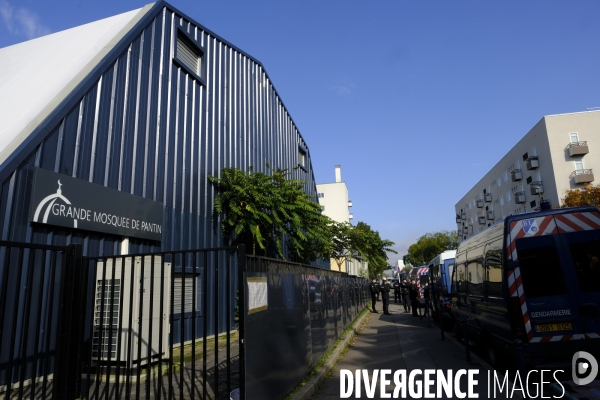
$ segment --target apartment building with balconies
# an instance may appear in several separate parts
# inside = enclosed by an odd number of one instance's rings
[[[582,188],[584,183],[595,182],[594,171],[600,174],[600,110],[589,111],[545,116],[470,190],[455,205],[458,239],[463,240],[483,230],[506,216],[539,210],[541,200],[549,200],[552,206],[559,206],[567,190]]]

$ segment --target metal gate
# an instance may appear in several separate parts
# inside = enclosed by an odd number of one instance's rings
[[[237,310],[244,308],[243,286],[239,277],[245,261],[244,246],[103,257],[82,257],[81,245],[62,247],[0,242],[0,383],[0,397],[11,398],[52,399],[187,398],[229,398],[231,390],[244,387],[243,313],[238,316]]]

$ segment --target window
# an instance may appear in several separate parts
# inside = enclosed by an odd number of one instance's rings
[[[534,145],[532,148],[532,156],[535,156],[533,157],[537,156],[537,153],[536,148]]]
[[[487,295],[490,297],[495,297],[502,298],[502,248],[501,250],[502,245],[501,241],[497,241],[491,243],[486,250],[485,259],[485,280]]]
[[[534,200],[530,202],[530,206],[531,208],[535,208],[536,206],[536,201]]]
[[[469,261],[468,268],[468,291],[469,295],[483,296],[484,293],[483,288],[483,266],[480,260]]]
[[[175,314],[184,313],[188,313],[193,311],[194,297],[193,299],[194,290],[194,286],[196,286],[196,299],[199,298],[196,281],[197,275],[188,273],[184,274],[175,274],[173,278],[174,282],[173,310]],[[184,310],[182,312],[182,293],[184,296],[183,302],[184,306]],[[198,305],[196,302],[196,311],[200,311]]]
[[[299,147],[298,156],[298,163],[301,167],[305,167],[306,165],[306,152],[303,148]]]
[[[600,291],[600,240],[597,236],[596,238],[586,237],[583,242],[573,243],[569,245],[571,255],[581,291],[586,292],[595,292]],[[573,237],[579,236],[583,238],[584,235],[589,235],[586,231],[581,233],[567,234],[568,236]]]
[[[522,157],[523,161],[526,161],[529,157],[527,151]]]
[[[317,196],[318,194],[318,198],[324,198],[324,193],[318,193]]]
[[[205,85],[204,76],[204,64],[203,60],[204,52],[202,48],[198,45],[197,45],[195,40],[183,30],[179,29],[177,32],[175,55],[174,61],[188,73],[193,78],[198,81],[203,85]]]
[[[466,293],[467,286],[466,285],[466,271],[465,264],[460,264],[456,265],[456,274],[455,278],[456,284],[456,289],[458,293]]]
[[[497,186],[500,187],[501,185],[501,178],[498,178],[497,181]]]
[[[517,159],[516,165],[516,169],[520,170],[521,169],[520,165],[520,161],[518,160]]]
[[[325,210],[325,206],[321,206],[321,210],[324,211]]]
[[[500,205],[503,206],[504,204],[504,200],[502,196],[500,199]]]
[[[527,184],[533,183],[532,182],[532,177],[528,177],[526,180]]]
[[[504,181],[506,182],[508,179],[508,173],[506,170],[504,173]]]
[[[554,240],[554,234],[545,236],[517,239],[517,251],[520,267],[520,271],[526,296],[532,298],[566,294],[567,291],[565,279],[562,273],[560,261]]]
[[[512,201],[511,200],[511,193],[509,192],[508,191],[506,195],[507,201],[508,202]]]
[[[584,162],[580,160],[578,161],[573,162],[575,163],[575,169],[578,171],[582,171],[584,168],[583,163]]]
[[[578,133],[574,132],[571,132],[573,133],[570,133],[570,142],[573,143],[578,143],[579,141],[578,137]]]

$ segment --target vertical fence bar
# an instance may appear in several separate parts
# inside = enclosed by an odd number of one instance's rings
[[[17,267],[17,281],[15,286],[14,307],[12,313],[11,335],[10,344],[8,348],[9,356],[6,371],[8,379],[6,389],[6,393],[10,393],[12,389],[13,372],[14,352],[17,328],[20,293],[21,289],[21,279],[23,268],[22,262],[24,249],[21,247],[18,248]],[[22,385],[21,377],[19,377],[19,384]]]
[[[238,277],[238,308],[239,330],[239,369],[240,391],[240,400],[246,400],[246,384],[245,343],[245,323],[246,303],[245,280],[246,258],[246,252],[245,245],[240,245],[237,249]]]
[[[183,399],[184,393],[184,358],[185,354],[184,350],[185,336],[185,283],[186,279],[185,258],[185,254],[179,254],[182,259],[181,264],[181,292],[180,315],[180,368],[179,372],[180,378],[180,383],[179,387],[180,399]]]
[[[127,348],[126,371],[127,369],[126,380],[125,398],[129,398],[132,390],[132,384],[131,380],[133,371],[133,364],[132,360],[133,356],[133,334],[132,330],[133,324],[133,301],[130,301],[128,307],[128,319]],[[135,257],[132,257],[130,264],[130,273],[129,271],[130,279],[130,299],[133,300],[135,293]],[[138,281],[138,287],[141,285]]]
[[[31,309],[31,305],[33,293],[33,256],[31,250],[27,248],[26,257],[28,266],[27,269],[27,279],[25,289],[25,313],[22,325],[23,331],[21,338],[20,366],[19,371],[20,382],[18,398],[22,400],[24,387],[24,381],[26,373],[26,366],[27,352],[29,337],[29,322]],[[32,382],[35,381],[35,371],[32,377]]]
[[[162,367],[163,351],[166,349],[163,349],[163,336],[165,333],[163,327],[165,324],[165,320],[166,316],[164,312],[164,294],[165,286],[164,271],[165,265],[164,256],[161,256],[161,267],[160,269],[161,273],[160,296],[160,306],[161,322],[159,325],[159,344],[158,346],[159,350],[158,373],[158,390],[157,388],[158,400],[161,400],[163,386],[162,385],[163,380],[162,377]],[[173,357],[170,353],[168,357]]]
[[[197,289],[196,287],[197,283],[197,279],[196,275],[197,271],[196,258],[197,253],[195,250],[192,254],[192,268],[193,272],[192,277],[193,281],[192,290],[192,327],[191,325],[192,333],[192,349],[191,372],[192,387],[191,389],[192,393],[191,398],[193,400],[197,389],[196,386],[195,365],[196,361],[196,328],[197,318],[196,314],[197,302]]]
[[[215,390],[217,398],[219,394],[218,351],[218,345],[219,323],[219,270],[219,255],[218,251],[215,251],[215,262],[214,285],[214,302],[213,306],[214,314],[214,347],[215,351],[214,352],[215,385]]]
[[[95,398],[99,399],[100,395],[99,391],[101,378],[101,362],[103,355],[102,349],[104,328],[102,319],[104,314],[104,307],[106,296],[106,280],[107,258],[102,258],[102,277],[100,289],[95,289],[101,292],[94,295],[100,296],[100,309],[99,314],[94,310],[94,321],[99,320],[98,325],[93,328],[98,330],[98,334],[96,356],[97,359],[96,364],[96,376],[94,394]],[[96,297],[93,301],[96,302]]]
[[[169,383],[168,400],[174,395],[173,380],[173,374],[175,373],[174,356],[174,329],[171,329],[169,336],[169,352],[171,360],[170,364],[169,379]],[[174,285],[175,263],[175,256],[170,252],[171,259],[171,263],[170,304],[170,315],[169,317],[171,326],[175,325],[174,324]]]
[[[42,391],[41,395],[42,399],[46,399],[46,393],[47,379],[50,367],[50,359],[51,329],[53,320],[54,298],[54,288],[56,284],[56,252],[52,251],[50,254],[50,260],[49,291],[47,309],[47,319],[45,333],[46,337],[44,349],[46,355],[42,372],[43,379],[42,380]],[[44,258],[44,264],[46,264],[47,254]]]
[[[143,327],[143,294],[145,289],[144,285],[145,263],[145,259],[142,255],[140,262],[141,262],[138,290],[139,291],[138,324],[137,352],[136,362],[137,360],[136,377],[136,388],[135,399],[139,400],[140,392],[141,366],[142,357],[141,353],[142,349]],[[135,261],[135,257],[132,261],[132,268],[134,267]]]
[[[153,327],[152,320],[153,322],[154,300],[154,294],[155,264],[155,258],[152,256],[150,256],[150,264],[151,268],[150,279],[150,289],[149,314],[149,325],[147,355],[148,363],[147,361],[146,376],[146,399],[150,398],[151,387],[152,373],[151,367],[152,353],[152,337]]]
[[[207,371],[207,345],[206,341],[207,337],[208,313],[207,311],[208,293],[207,295],[208,287],[208,254],[206,250],[204,253],[204,261],[203,270],[204,272],[202,280],[203,280],[203,299],[202,303],[203,313],[203,396],[206,397],[207,389],[206,391]]]
[[[227,333],[226,338],[227,367],[227,380],[226,384],[227,390],[227,394],[231,393],[231,367],[230,369],[231,361],[231,353],[230,349],[231,345],[231,340],[230,336],[231,328],[231,296],[232,286],[230,281],[232,276],[230,268],[231,268],[231,254],[228,250],[226,253],[226,274],[225,278],[226,290],[226,329]]]
[[[124,292],[125,274],[125,259],[122,255],[120,258],[121,264],[121,270],[119,286],[120,292],[119,302],[118,309],[118,320],[116,340],[116,363],[115,392],[117,398],[120,398],[120,393],[121,387],[120,382],[121,378],[121,374],[120,374],[122,362],[121,355],[121,350],[123,326],[123,305],[125,296]],[[126,367],[124,372],[127,380],[128,371]],[[127,366],[127,360],[126,363]]]
[[[9,273],[10,269],[9,267],[11,251],[10,247],[2,245],[1,249],[3,250],[4,254],[4,258],[2,278],[2,290],[0,293],[0,344],[4,343],[3,342],[4,332],[7,325],[4,320],[7,314],[6,311],[7,298],[8,282]],[[8,385],[12,378],[9,376],[8,369],[5,374],[5,379]],[[2,352],[0,347],[0,357]],[[7,347],[6,351],[11,351]]]
[[[39,349],[40,334],[42,321],[41,319],[42,315],[41,308],[42,310],[43,291],[38,292],[37,313],[36,323],[35,327],[34,344],[33,352],[34,350],[33,365],[33,377],[31,387],[30,395],[30,399],[34,399],[35,395],[37,379],[38,361],[38,355],[44,351]],[[46,268],[43,267],[43,262],[40,264],[42,265],[40,275],[40,282],[43,286],[44,279],[46,275]],[[34,260],[34,266],[36,259],[36,250],[32,250],[32,256]],[[46,252],[45,250],[42,250],[42,259],[43,261]],[[2,321],[0,318],[0,323]]]
[[[105,395],[105,399],[109,400],[110,386],[110,382],[112,354],[113,326],[113,319],[114,315],[113,311],[115,299],[114,295],[115,287],[115,277],[117,265],[116,264],[116,257],[110,258],[112,267],[110,277],[110,296],[107,303],[108,308],[108,322],[107,353],[108,357],[107,358],[105,387],[106,387]],[[106,317],[104,313],[102,316],[103,322],[106,321]]]

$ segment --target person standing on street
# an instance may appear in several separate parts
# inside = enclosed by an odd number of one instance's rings
[[[372,300],[372,312],[375,313],[379,313],[376,309],[376,305],[381,289],[379,284],[375,278],[373,278],[372,281],[369,286],[370,291]]]
[[[418,311],[417,306],[418,308],[419,289],[416,283],[416,280],[413,279],[411,282],[409,291],[409,295],[411,302],[412,314],[414,317],[418,317]]]
[[[395,280],[393,285],[394,291],[394,302],[397,303],[400,301],[400,295],[401,297],[400,288],[400,282],[399,280]]]
[[[430,293],[431,291],[429,286],[429,282],[426,282],[424,287],[423,292],[425,303],[425,316],[427,316],[429,311],[430,305]]]
[[[411,309],[410,298],[409,296],[410,286],[406,279],[404,279],[401,284],[401,290],[402,300],[404,308],[404,313],[410,313]]]
[[[384,276],[383,281],[383,282],[381,286],[381,296],[383,304],[383,313],[387,315],[391,315],[388,308],[389,308],[389,293],[392,288],[392,287],[385,277]]]

